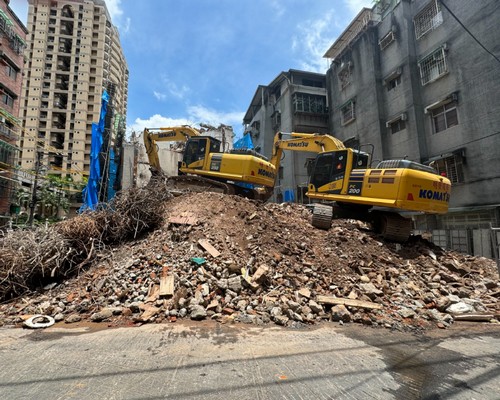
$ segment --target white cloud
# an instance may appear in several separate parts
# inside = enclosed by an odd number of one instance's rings
[[[146,127],[152,129],[152,128],[169,127],[183,125],[188,125],[198,127],[202,122],[210,125],[217,126],[221,124],[232,126],[235,133],[241,133],[242,127],[241,128],[242,122],[244,116],[244,112],[231,112],[227,113],[209,109],[200,105],[195,106],[187,107],[187,118],[175,118],[165,117],[159,114],[156,114],[146,119],[138,118],[132,124],[127,127],[127,133],[129,137],[134,131],[138,136]]]
[[[331,11],[318,20],[306,20],[297,27],[298,34],[292,38],[292,50],[296,53],[298,53],[301,60],[301,68],[308,71],[324,73],[328,67],[327,61],[322,57],[331,44],[334,42],[335,38],[332,32],[333,28],[337,28]]]
[[[129,32],[131,24],[131,17],[124,18],[124,14],[123,10],[121,6],[121,0],[105,0],[107,8],[111,18],[113,25],[117,27],[121,35],[125,35]]]
[[[348,8],[351,12],[353,16],[357,15],[361,10],[363,7],[372,8],[374,5],[374,0],[344,0],[344,2]]]
[[[188,107],[188,111],[189,119],[196,121],[198,123],[207,123],[214,126],[218,126],[222,124],[233,126],[233,128],[236,132],[237,126],[241,126],[244,116],[244,112],[221,112],[210,109],[200,105]]]
[[[140,134],[146,128],[151,128],[169,127],[183,125],[194,125],[194,122],[187,119],[181,118],[178,119],[166,117],[156,114],[146,119],[137,118],[132,125],[129,125],[127,129],[128,133],[136,132],[136,134]]]
[[[120,33],[121,33],[125,34],[129,32],[131,24],[131,18],[126,18],[125,23],[121,25]]]
[[[284,14],[285,10],[285,8],[284,3],[278,0],[272,0],[270,3],[271,8],[275,10],[275,15],[276,17],[280,17]]]
[[[161,78],[162,83],[163,83],[165,88],[171,96],[172,96],[179,99],[183,99],[187,96],[186,95],[190,93],[190,89],[188,86],[184,85],[178,85],[173,81],[166,76],[167,75],[162,75]],[[158,100],[165,100],[167,96],[165,94],[164,97]],[[155,97],[156,95],[159,92],[155,92]]]
[[[153,91],[154,97],[158,100],[162,101],[166,100],[167,96],[165,93],[161,93],[156,91]]]
[[[119,19],[123,13],[123,11],[120,4],[122,0],[105,0],[107,8],[113,22],[113,24],[115,20]]]

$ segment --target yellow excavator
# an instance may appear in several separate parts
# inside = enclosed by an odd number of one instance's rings
[[[153,175],[158,174],[162,171],[158,154],[157,142],[185,142],[183,157],[178,170],[179,176],[169,177],[167,181],[169,186],[173,189],[207,190],[240,195],[253,199],[266,200],[272,195],[276,173],[276,168],[263,156],[252,150],[231,150],[231,152],[221,152],[221,141],[212,137],[202,135],[200,131],[190,126],[176,126],[177,127],[149,128],[144,129],[143,138],[151,169]]]
[[[376,168],[370,168],[371,154],[347,147],[339,140],[329,135],[291,133],[287,139],[282,138],[285,134],[278,132],[275,137],[271,163],[278,168],[284,150],[312,152],[317,154],[313,166],[306,195],[315,202],[313,210],[312,224],[318,228],[329,229],[333,216],[348,218],[354,218],[371,222],[386,239],[397,241],[407,241],[412,228],[412,220],[401,215],[414,213],[445,214],[448,210],[451,186],[450,179],[440,175],[431,167],[407,160],[388,160],[380,162]]]
[[[376,168],[370,168],[371,154],[346,147],[343,142],[329,135],[279,132],[275,135],[272,158],[269,160],[251,150],[234,150],[229,153],[220,152],[221,142],[209,136],[204,136],[197,130],[189,126],[144,129],[144,142],[153,174],[161,172],[156,141],[181,141],[186,143],[182,161],[179,167],[179,176],[168,178],[172,188],[218,191],[266,201],[272,194],[284,150],[316,153],[310,175],[307,196],[314,201],[312,223],[315,227],[329,229],[333,217],[354,218],[370,222],[388,240],[407,241],[412,228],[411,220],[401,214],[414,213],[442,214],[447,213],[451,187],[449,179],[440,175],[431,167],[407,160],[389,160],[380,162]]]

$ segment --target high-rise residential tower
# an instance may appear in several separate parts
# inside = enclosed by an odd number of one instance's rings
[[[76,182],[89,172],[92,123],[99,121],[102,94],[105,89],[110,96],[105,134],[105,148],[112,148],[124,133],[128,91],[128,68],[120,42],[118,30],[112,23],[104,0],[29,0],[26,64],[20,114],[23,129],[19,143],[21,150],[19,164],[21,171],[36,170],[63,177],[70,177]]]

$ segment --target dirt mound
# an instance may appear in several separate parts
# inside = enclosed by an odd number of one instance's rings
[[[114,248],[111,253],[101,253],[99,262],[76,278],[48,286],[43,291],[0,306],[3,323],[17,323],[24,316],[34,314],[50,315],[58,321],[75,322],[86,319],[114,324],[174,321],[178,318],[204,319],[211,318],[224,322],[235,321],[260,324],[271,322],[288,326],[316,323],[325,320],[362,323],[401,329],[416,329],[434,326],[447,327],[459,315],[479,314],[479,319],[495,319],[499,312],[498,299],[500,292],[496,267],[494,261],[444,251],[419,237],[412,237],[408,244],[387,243],[361,222],[353,220],[336,220],[327,232],[310,226],[311,213],[305,206],[294,204],[263,204],[239,197],[212,193],[196,193],[173,198],[167,201],[161,226],[143,237]]]

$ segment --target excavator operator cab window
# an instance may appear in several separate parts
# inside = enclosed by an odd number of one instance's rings
[[[196,138],[192,138],[187,142],[186,147],[184,154],[183,160],[188,166],[193,163],[200,160],[204,159],[206,156],[206,150],[208,146],[209,153],[220,152],[221,141],[210,137],[198,137]]]
[[[353,165],[352,169],[363,169],[368,168],[369,154],[357,150],[353,152]]]
[[[220,151],[221,143],[219,140],[212,138],[210,140],[210,153],[219,153]]]
[[[315,185],[316,189],[330,182],[329,180],[333,166],[333,161],[332,152],[327,154],[322,154],[317,156],[310,178],[310,183]]]
[[[342,150],[318,155],[310,180],[310,182],[317,188],[327,184],[344,178],[347,160],[347,150]]]
[[[205,157],[205,150],[207,139],[206,138],[202,139],[189,140],[187,143],[186,146],[183,159],[187,166]]]

